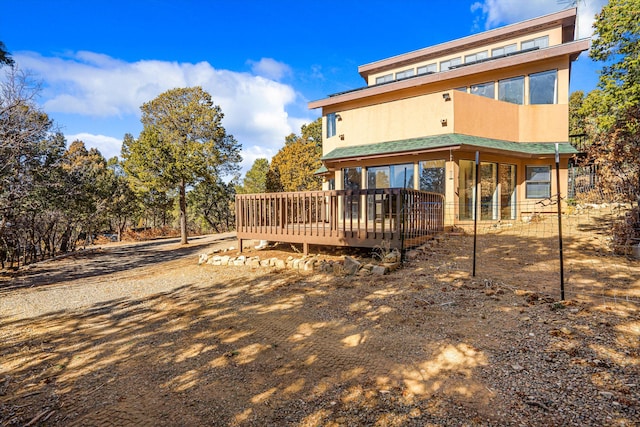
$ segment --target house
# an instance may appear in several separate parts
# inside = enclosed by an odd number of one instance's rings
[[[576,12],[574,8],[363,65],[357,69],[367,85],[360,88],[335,94],[309,103],[309,108],[322,110],[324,141],[321,173],[324,193],[306,201],[311,210],[298,202],[256,202],[266,214],[259,214],[239,199],[239,238],[293,239],[285,235],[268,237],[257,233],[246,233],[243,228],[250,216],[266,224],[277,209],[289,224],[304,224],[304,232],[314,224],[330,224],[322,230],[342,229],[328,239],[315,239],[316,234],[310,231],[305,242],[366,246],[374,246],[382,237],[403,245],[408,240],[444,227],[478,221],[516,221],[531,212],[553,212],[557,207],[544,201],[556,194],[555,152],[558,146],[560,165],[560,194],[567,195],[567,163],[577,151],[568,141],[568,105],[571,64],[590,44],[589,39],[575,40]],[[476,184],[476,156],[479,161],[478,188]],[[257,231],[263,225],[250,221]]]

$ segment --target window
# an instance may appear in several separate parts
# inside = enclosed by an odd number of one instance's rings
[[[390,173],[389,166],[380,166],[378,167],[371,167],[367,168],[367,188],[371,189],[382,188],[390,188]]]
[[[419,75],[424,74],[428,74],[437,72],[437,65],[438,64],[434,63],[433,64],[429,64],[425,66],[418,67],[417,70],[417,74]]]
[[[391,177],[391,186],[395,188],[395,187],[406,188],[414,188],[414,164],[400,164],[398,165],[390,165]]]
[[[445,160],[429,160],[420,162],[419,190],[443,194],[445,193]]]
[[[479,180],[480,182],[480,200],[481,220],[498,220],[499,211],[497,186],[498,164],[489,162],[481,162],[479,170],[480,174]]]
[[[503,56],[517,51],[517,44],[514,43],[506,46],[493,49],[492,48],[491,56],[494,57]]]
[[[461,59],[459,56],[458,58],[454,58],[449,60],[440,62],[440,71],[445,71],[450,69],[450,68],[461,64]]]
[[[516,219],[517,215],[516,206],[516,184],[517,182],[516,165],[504,164],[499,164],[499,171],[500,197],[501,215],[501,220],[509,219],[511,220]]]
[[[551,191],[551,173],[550,166],[526,166],[526,198],[531,199],[541,199],[550,197]]]
[[[459,160],[459,220],[470,220],[475,218],[474,209],[476,193],[475,192],[475,162],[470,160]]]
[[[361,185],[362,167],[343,168],[343,186],[344,190],[361,190]],[[346,194],[344,200],[344,215],[345,219],[358,219],[360,208],[360,195],[350,195]]]
[[[521,50],[525,50],[535,48],[544,48],[548,47],[549,41],[549,37],[547,36],[543,36],[530,40],[521,42]]]
[[[470,63],[479,61],[487,58],[488,56],[488,51],[484,51],[465,56],[465,63]]]
[[[502,101],[508,102],[521,105],[524,104],[524,76],[523,76],[513,78],[501,80],[498,83],[498,99]]]
[[[367,169],[367,188],[371,189],[382,188],[413,188],[414,169],[413,164],[401,164],[397,165],[394,165],[371,167]]]
[[[464,87],[460,87],[453,89],[456,91],[465,92],[466,94],[467,90],[467,87],[466,86]]]
[[[414,69],[410,69],[400,72],[396,73],[396,78],[397,80],[406,78],[411,77],[414,75]]]
[[[393,74],[389,74],[387,75],[386,75],[379,77],[376,78],[376,84],[380,84],[389,82],[393,81]]]
[[[557,103],[557,69],[529,75],[529,104],[553,104]]]
[[[493,99],[495,98],[494,94],[495,90],[495,83],[493,82],[484,83],[471,86],[471,94],[487,97]]]
[[[328,138],[332,137],[336,135],[336,113],[328,113],[326,117],[327,127],[327,134],[326,132],[327,138]]]

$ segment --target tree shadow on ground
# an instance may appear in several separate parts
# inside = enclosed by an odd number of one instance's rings
[[[52,425],[103,425],[124,424],[157,425],[378,425],[471,424],[534,424],[539,420],[558,425],[580,421],[582,406],[557,407],[556,401],[598,401],[598,381],[606,381],[608,371],[621,380],[607,389],[622,403],[605,414],[630,423],[637,415],[638,390],[623,386],[638,377],[638,345],[632,343],[634,327],[629,318],[608,313],[607,323],[621,327],[611,336],[602,332],[607,326],[599,323],[589,331],[571,336],[554,336],[557,324],[540,325],[546,333],[532,341],[526,322],[517,321],[524,311],[534,318],[550,312],[551,303],[530,301],[510,293],[497,297],[468,277],[464,279],[445,268],[427,274],[428,265],[407,281],[406,271],[383,278],[309,276],[288,272],[238,272],[236,279],[217,279],[225,267],[194,268],[188,285],[138,299],[116,299],[71,313],[59,312],[23,320],[1,319],[0,358],[3,362],[0,401],[3,425],[26,424],[39,415]],[[553,368],[538,372],[538,364],[514,369],[521,357],[546,358]],[[521,388],[501,388],[498,376],[521,376]],[[562,371],[568,363],[578,374],[563,382]],[[561,322],[571,317],[566,310],[558,310],[551,316]],[[587,344],[590,334],[601,334],[598,348]],[[524,242],[505,242],[507,248]]]
[[[157,265],[195,255],[214,244],[226,245],[235,240],[235,236],[221,235],[219,237],[197,236],[191,238],[189,245],[180,245],[180,239],[164,239],[132,244],[104,246],[74,253],[60,260],[53,260],[32,265],[9,276],[9,280],[0,281],[0,294],[24,288],[37,288],[54,285],[60,282],[68,282],[76,280],[94,278],[121,272],[133,272],[137,269],[144,268],[152,268]]]

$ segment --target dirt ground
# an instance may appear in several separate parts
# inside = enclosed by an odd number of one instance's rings
[[[106,246],[37,265],[0,280],[0,422],[3,426],[58,425],[84,426],[131,425],[309,426],[550,425],[640,425],[640,262],[607,254],[603,247],[606,231],[583,230],[578,223],[566,237],[566,301],[559,301],[557,248],[553,232],[541,237],[539,231],[514,227],[486,231],[478,242],[477,275],[472,278],[472,236],[459,233],[444,235],[393,274],[345,276],[205,265],[197,266],[198,253],[237,244],[230,235],[194,239],[186,248],[172,241]],[[261,257],[297,255],[287,245],[259,253]],[[323,253],[321,259],[340,259],[340,253]]]

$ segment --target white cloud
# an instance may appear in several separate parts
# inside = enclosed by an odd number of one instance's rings
[[[484,21],[484,29],[490,29],[501,25],[514,23],[551,13],[559,11],[573,4],[571,1],[545,0],[530,1],[514,0],[485,0],[476,2],[471,5],[471,12],[474,13],[480,12],[480,16],[476,20],[476,25],[481,26]],[[578,38],[585,38],[592,36],[592,26],[595,14],[597,14],[608,0],[577,0],[578,12]]]
[[[88,133],[80,133],[76,134],[65,134],[68,145],[77,140],[82,141],[88,149],[91,148],[97,148],[106,160],[120,155],[122,143],[122,139],[112,137],[103,135],[96,135]]]
[[[278,81],[282,79],[283,77],[291,74],[291,68],[286,64],[277,61],[271,58],[263,58],[259,61],[247,61],[251,66],[252,71],[254,74]]]
[[[167,90],[178,87],[201,86],[210,93],[215,103],[220,106],[224,114],[223,125],[244,147],[245,159],[243,166],[259,152],[270,158],[284,143],[285,136],[293,132],[299,133],[300,123],[312,121],[312,112],[307,117],[293,118],[288,113],[286,108],[295,108],[300,101],[293,87],[273,80],[290,72],[288,65],[269,59],[264,59],[254,64],[254,69],[265,76],[216,69],[207,62],[193,64],[150,60],[127,62],[99,53],[82,51],[63,57],[47,57],[31,52],[20,52],[12,55],[20,67],[33,71],[43,79],[43,109],[49,113],[58,113],[80,117],[100,118],[102,122],[127,118],[140,118],[140,106]],[[105,132],[88,129],[82,129],[85,142],[94,141],[106,157],[115,152],[113,146],[118,139],[98,134]],[[137,136],[133,128],[130,132]]]

